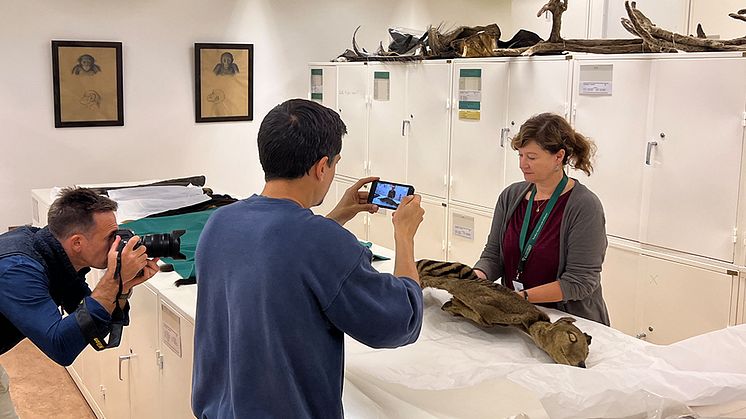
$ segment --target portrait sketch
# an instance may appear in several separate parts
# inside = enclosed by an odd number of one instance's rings
[[[110,126],[120,126],[124,124],[123,116],[122,61],[122,43],[116,42],[56,41],[52,41],[53,74],[55,115],[55,127]]]
[[[253,120],[253,44],[204,44],[196,43],[195,48],[195,86],[196,122],[211,122]]]

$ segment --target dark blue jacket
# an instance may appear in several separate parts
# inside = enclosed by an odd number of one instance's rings
[[[81,301],[85,298],[91,316],[98,326],[108,327],[112,317],[101,305],[90,297],[91,291],[85,281],[86,268],[76,272],[62,246],[47,228],[22,227],[0,235],[0,354],[7,352],[25,337],[29,337],[44,353],[56,362],[65,366],[71,364],[87,344],[74,315],[62,317],[59,307],[68,313],[74,313]]]

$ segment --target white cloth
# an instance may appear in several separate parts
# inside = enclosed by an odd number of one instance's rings
[[[14,406],[10,396],[9,387],[9,378],[4,368],[0,364],[0,419],[19,419],[14,408]]]
[[[362,345],[351,339],[346,338],[346,372],[348,379],[356,388],[350,388],[348,399],[356,392],[363,392],[372,405],[384,410],[392,398],[411,407],[415,399],[429,393],[430,402],[417,401],[421,414],[407,416],[413,418],[437,417],[482,418],[469,407],[477,400],[501,406],[514,405],[512,412],[522,412],[533,418],[542,416],[528,413],[536,404],[519,402],[519,390],[495,394],[493,383],[507,380],[528,391],[540,402],[549,418],[606,417],[638,417],[655,418],[692,413],[689,407],[720,405],[746,398],[746,325],[732,327],[665,346],[654,345],[634,338],[598,323],[578,318],[575,324],[593,337],[586,369],[556,364],[521,331],[510,327],[481,328],[465,319],[455,317],[439,308],[451,296],[444,290],[425,289],[425,316],[421,336],[415,344],[393,350],[375,350]],[[434,413],[431,407],[446,399],[452,400],[449,408],[460,413],[456,415]],[[468,393],[472,403],[448,395],[455,392]],[[554,310],[546,310],[552,320],[567,314]],[[376,417],[360,413],[357,418]],[[375,386],[375,391],[369,390],[365,386]]]
[[[189,185],[187,186],[150,186],[109,190],[108,194],[111,199],[117,202],[118,206],[116,213],[118,222],[137,220],[148,216],[170,210],[186,207],[207,201],[211,198],[204,193],[201,187]]]

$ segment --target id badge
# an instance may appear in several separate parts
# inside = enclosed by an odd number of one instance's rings
[[[519,292],[524,290],[524,288],[523,283],[515,280],[512,281],[512,282],[514,290]]]

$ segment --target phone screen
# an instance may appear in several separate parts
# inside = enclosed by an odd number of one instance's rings
[[[368,202],[379,206],[379,207],[391,209],[397,209],[403,197],[414,194],[414,187],[410,185],[399,184],[390,182],[380,181],[381,180],[372,182],[372,183],[368,198]]]

